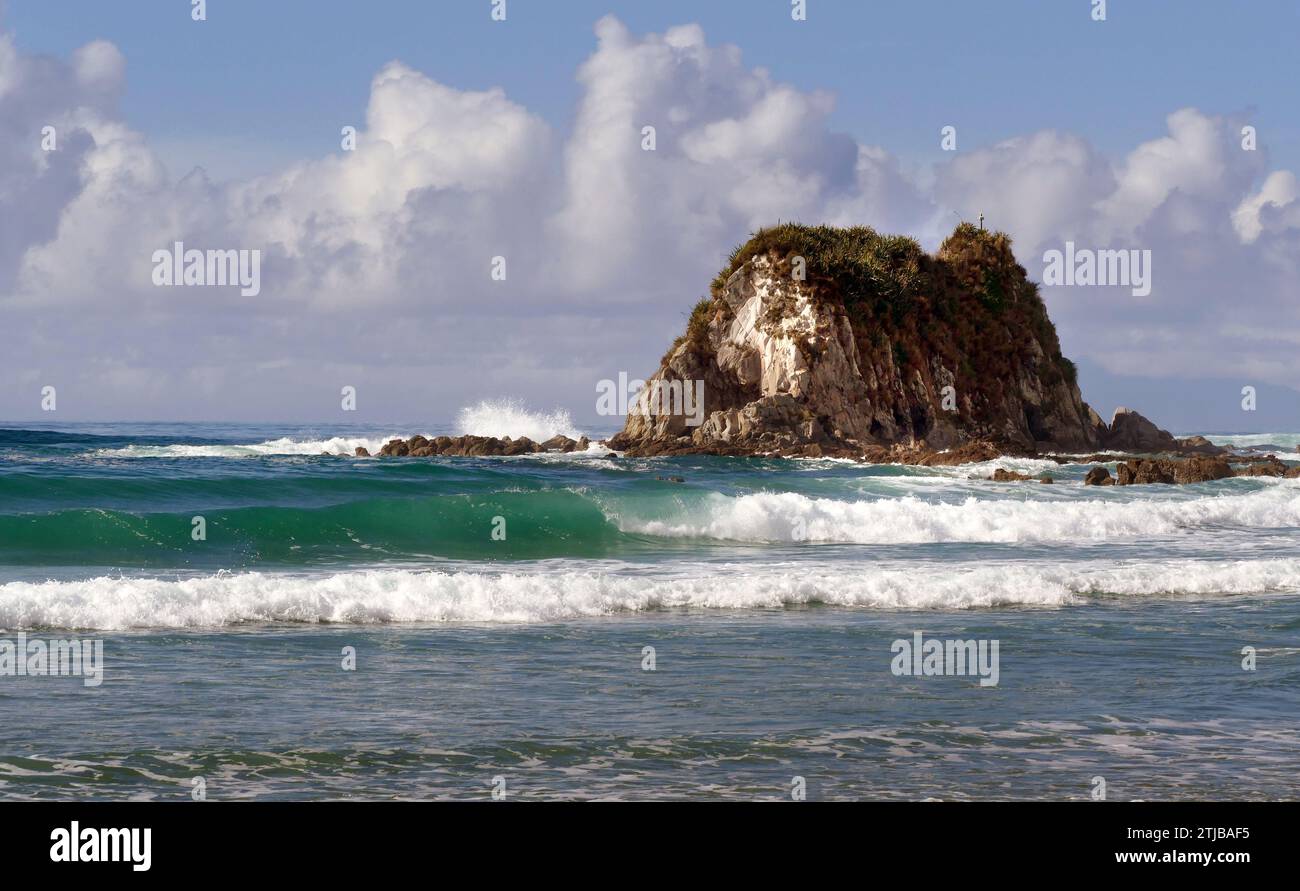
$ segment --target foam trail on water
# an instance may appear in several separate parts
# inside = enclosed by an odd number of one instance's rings
[[[7,630],[41,628],[98,629],[223,627],[251,623],[389,623],[412,622],[538,623],[668,608],[750,609],[814,603],[853,608],[900,609],[961,609],[1009,606],[1063,607],[1097,594],[1164,597],[1258,594],[1300,591],[1300,558],[1220,562],[1186,560],[1124,565],[1111,562],[1068,565],[1008,563],[948,564],[881,569],[870,564],[818,572],[787,566],[703,565],[685,567],[677,577],[648,577],[599,570],[554,572],[458,572],[395,570],[353,571],[322,577],[257,573],[227,574],[180,580],[99,577],[80,581],[12,582],[0,586],[0,626]]]
[[[573,424],[569,412],[559,409],[549,412],[534,412],[525,407],[522,402],[512,399],[482,400],[475,405],[462,408],[458,415],[458,433],[503,438],[507,436],[513,438],[527,437],[535,442],[542,442],[557,435],[563,435],[576,440],[582,435]]]

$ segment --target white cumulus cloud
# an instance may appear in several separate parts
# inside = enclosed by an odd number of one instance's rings
[[[1082,135],[1046,129],[961,153],[920,177],[884,146],[862,142],[833,128],[834,95],[795,88],[748,64],[736,46],[710,44],[696,24],[640,35],[610,16],[595,24],[595,49],[576,73],[581,93],[573,124],[562,133],[499,89],[464,90],[394,60],[376,72],[355,147],[297,161],[270,175],[214,184],[200,171],[169,171],[144,135],[125,125],[115,104],[128,84],[128,62],[112,44],[95,40],[63,61],[24,54],[9,34],[0,32],[0,323],[28,335],[0,358],[0,370],[25,381],[63,375],[91,402],[130,417],[134,389],[160,407],[189,405],[201,380],[206,417],[247,416],[247,399],[298,405],[360,380],[387,381],[390,411],[432,391],[443,416],[480,395],[546,393],[544,404],[573,403],[579,418],[596,380],[624,370],[644,376],[731,248],[756,228],[782,220],[866,225],[934,240],[960,216],[1009,231],[1031,276],[1041,274],[1041,251],[1064,243],[1152,250],[1154,266],[1151,296],[1136,301],[1127,289],[1066,289],[1046,295],[1070,355],[1092,357],[1116,372],[1260,374],[1284,385],[1300,376],[1292,345],[1268,340],[1268,332],[1300,329],[1293,291],[1300,253],[1300,202],[1293,172],[1269,169],[1266,153],[1241,150],[1238,120],[1187,107],[1168,115],[1165,134],[1110,159]],[[262,250],[262,292],[257,298],[152,286],[152,254],[178,240],[190,247]],[[58,151],[41,150],[46,125],[58,132]],[[492,260],[506,258],[507,281],[491,279]],[[654,128],[654,151],[645,151],[646,127]]]

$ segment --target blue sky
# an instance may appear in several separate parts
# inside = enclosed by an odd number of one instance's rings
[[[1111,0],[1104,23],[1091,23],[1090,0],[909,0],[897,3],[856,0],[810,0],[808,21],[792,26],[785,0],[656,0],[652,2],[509,0],[506,23],[490,21],[490,0],[273,0],[211,0],[204,31],[190,21],[188,0],[58,0],[8,0],[7,23],[25,50],[64,56],[93,38],[112,40],[127,57],[130,88],[121,102],[124,118],[167,148],[173,164],[203,163],[217,172],[270,169],[279,162],[332,150],[339,121],[357,119],[366,105],[369,79],[382,65],[397,58],[442,82],[470,90],[502,85],[511,97],[559,127],[570,121],[580,94],[573,73],[592,50],[592,24],[612,10],[634,31],[658,31],[690,21],[702,24],[711,42],[739,45],[747,61],[800,88],[835,92],[834,126],[909,159],[938,159],[937,122],[954,125],[971,144],[987,144],[1033,129],[1058,128],[1084,134],[1103,151],[1119,151],[1160,133],[1163,115],[1190,104],[1212,112],[1250,111],[1281,167],[1300,167],[1300,115],[1295,111],[1300,4],[1287,0],[1230,3],[1189,0]]]
[[[911,0],[899,3],[808,0],[808,21],[792,22],[788,0],[508,1],[506,22],[491,21],[492,0],[338,2],[209,0],[206,22],[192,21],[189,0],[0,0],[0,330],[22,333],[0,351],[0,419],[33,417],[40,386],[59,384],[62,419],[329,420],[344,384],[362,392],[356,422],[452,418],[461,406],[503,395],[590,420],[598,380],[647,376],[733,245],[777,219],[869,225],[936,245],[957,220],[986,212],[991,226],[1010,232],[1030,277],[1042,280],[1044,251],[1064,245],[1151,251],[1155,263],[1150,296],[1114,288],[1044,288],[1066,352],[1080,363],[1085,396],[1104,414],[1124,402],[1178,428],[1250,429],[1263,423],[1294,427],[1300,377],[1300,70],[1300,3],[1109,0],[1105,22],[1092,21],[1093,0]],[[162,290],[150,285],[150,255],[177,240],[214,249],[260,249],[266,260],[260,295]],[[1231,396],[1247,384],[1271,394],[1248,419]],[[510,258],[508,283],[486,277],[489,259]],[[341,126],[360,129],[358,151],[340,151]],[[638,148],[644,124],[659,128],[653,155]],[[58,124],[59,149],[40,148],[42,127]],[[940,150],[942,127],[957,128],[957,152]],[[1244,125],[1257,127],[1258,151],[1241,144]]]

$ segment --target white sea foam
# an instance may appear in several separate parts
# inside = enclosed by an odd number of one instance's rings
[[[1266,449],[1275,453],[1285,460],[1294,460],[1300,456],[1300,434],[1288,433],[1266,433],[1262,434],[1247,434],[1225,435],[1213,434],[1207,436],[1214,444],[1236,449]]]
[[[1035,476],[1052,475],[1059,473],[1061,465],[1049,459],[1026,458],[1003,456],[987,461],[957,465],[925,468],[929,471],[944,476],[967,478],[973,477],[983,479],[991,476],[994,471],[999,469],[1017,472]]]
[[[1250,494],[1202,496],[1177,500],[1111,500],[1109,492],[1094,498],[1046,499],[1038,491],[1035,498],[995,499],[970,497],[960,502],[944,503],[909,497],[852,501],[810,497],[795,493],[764,493],[735,496],[714,494],[694,504],[684,504],[671,518],[636,516],[634,506],[606,503],[606,514],[622,531],[656,536],[716,539],[747,542],[811,541],[880,544],[947,542],[1069,542],[1171,534],[1187,529],[1212,526],[1271,528],[1300,526],[1300,486],[1291,480],[1276,482]]]
[[[475,405],[462,408],[458,417],[458,433],[503,438],[508,436],[512,438],[527,437],[535,442],[542,442],[557,435],[563,435],[576,440],[582,435],[573,424],[568,412],[559,409],[549,412],[530,411],[521,401],[510,399],[482,400]]]
[[[0,585],[0,628],[99,629],[226,627],[245,623],[385,623],[422,622],[533,623],[670,608],[751,609],[815,603],[852,608],[899,609],[964,609],[1014,605],[1060,607],[1079,603],[1091,595],[1174,597],[1276,593],[1300,591],[1300,559],[1225,562],[1169,561],[1125,565],[1002,563],[926,565],[883,569],[869,564],[822,571],[788,565],[696,565],[666,577],[593,570],[554,572],[455,572],[396,570],[354,571],[323,577],[254,573],[226,574],[183,580],[96,578],[80,581],[16,582]]]
[[[214,444],[130,445],[123,448],[99,450],[98,455],[128,458],[185,458],[206,457],[229,458],[286,455],[353,455],[358,445],[375,454],[389,439],[400,438],[397,434],[379,437],[336,437],[320,440],[297,440],[290,438],[281,438],[254,444]]]

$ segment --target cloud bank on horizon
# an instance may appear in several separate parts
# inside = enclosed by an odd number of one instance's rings
[[[465,91],[393,60],[374,75],[353,150],[299,161],[271,175],[217,183],[200,170],[174,172],[117,111],[128,63],[113,44],[95,40],[64,59],[24,54],[11,33],[0,32],[0,323],[7,332],[0,360],[0,417],[34,417],[41,385],[58,385],[65,418],[332,418],[340,387],[351,384],[371,417],[449,419],[460,405],[501,393],[591,416],[596,380],[647,373],[730,250],[753,230],[782,220],[864,226],[910,234],[933,248],[962,216],[1008,231],[1030,276],[1042,278],[1044,252],[1071,242],[1097,249],[1150,250],[1153,264],[1150,294],[1110,287],[1043,289],[1068,356],[1090,359],[1115,374],[1237,378],[1244,384],[1292,385],[1299,377],[1300,188],[1292,171],[1271,169],[1263,135],[1257,151],[1243,147],[1245,116],[1172,108],[1161,134],[1112,159],[1079,134],[1046,130],[953,152],[950,160],[926,170],[831,128],[832,94],[799,90],[744,62],[740,47],[711,44],[696,24],[640,35],[610,15],[595,24],[595,50],[576,73],[582,92],[571,128],[562,133],[498,89]],[[153,254],[179,241],[188,247],[261,250],[261,293],[155,287]],[[41,147],[45,127],[55,128],[57,151]],[[505,258],[505,281],[492,277],[497,257]],[[646,151],[646,126],[654,127],[654,151]]]

